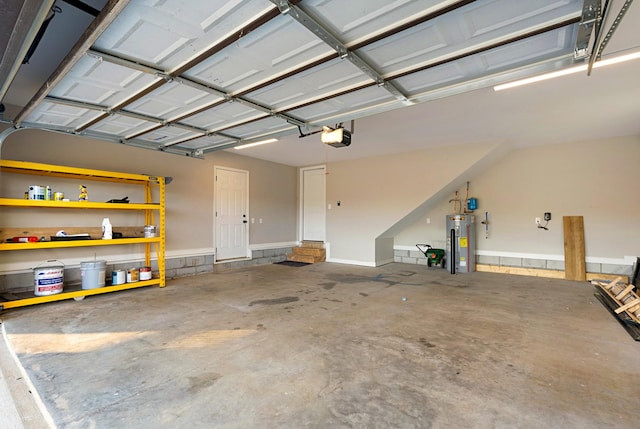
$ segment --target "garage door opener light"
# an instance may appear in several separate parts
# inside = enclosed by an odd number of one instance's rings
[[[347,130],[342,127],[332,128],[325,125],[322,130],[321,141],[326,144],[335,147],[345,147],[351,145],[351,133]]]

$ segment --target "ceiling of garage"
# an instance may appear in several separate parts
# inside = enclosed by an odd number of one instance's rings
[[[606,19],[595,21],[599,0],[466,0],[462,1],[414,0],[301,0],[223,0],[200,2],[182,0],[83,1],[102,12],[96,18],[64,1],[50,2],[63,11],[56,14],[29,64],[20,66],[2,102],[21,107],[8,119],[15,128],[44,128],[173,153],[199,157],[207,153],[277,136],[279,142],[244,150],[241,154],[293,165],[304,165],[443,145],[492,141],[532,144],[639,133],[639,61],[604,68],[499,93],[492,91],[495,84],[586,63],[597,55],[596,22],[602,22],[603,59],[640,49],[640,37],[633,27],[640,15],[631,1],[608,1]],[[353,132],[353,144],[347,148],[327,148],[316,133],[324,126],[335,127],[342,123]],[[614,33],[609,33],[621,10],[627,10]],[[30,34],[22,25],[15,26],[27,40]],[[5,42],[4,71],[11,45]],[[48,68],[46,76],[37,75]]]

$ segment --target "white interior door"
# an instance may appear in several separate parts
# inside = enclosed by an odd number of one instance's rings
[[[302,173],[302,213],[302,239],[312,241],[325,241],[325,230],[326,214],[325,210],[326,198],[326,177],[325,173],[326,169],[323,165],[322,167],[305,169]]]
[[[243,258],[248,256],[248,171],[219,167],[215,167],[215,184],[214,188],[215,198],[215,211],[216,251],[215,256],[216,260]]]

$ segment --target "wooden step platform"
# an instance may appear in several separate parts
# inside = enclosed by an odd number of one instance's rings
[[[310,263],[316,263],[325,261],[326,257],[326,253],[323,242],[307,241],[303,241],[301,245],[294,248],[292,253],[287,256],[287,260],[292,261]]]

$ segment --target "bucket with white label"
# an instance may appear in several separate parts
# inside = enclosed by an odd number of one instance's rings
[[[81,267],[82,289],[93,289],[103,287],[105,286],[106,260],[96,260],[92,261],[81,262],[80,267]]]
[[[59,261],[51,260],[47,262],[48,266],[42,266],[40,265],[33,269],[34,273],[34,294],[37,296],[45,296],[57,294],[63,291],[64,273],[64,265]]]
[[[140,281],[151,280],[152,278],[152,271],[151,267],[147,266],[148,267],[141,267],[139,270],[139,279]]]

